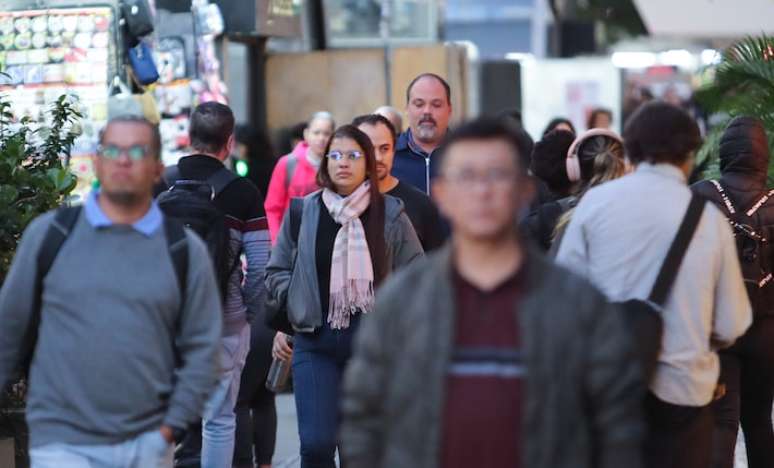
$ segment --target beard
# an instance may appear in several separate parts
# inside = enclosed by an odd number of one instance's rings
[[[437,132],[437,127],[435,124],[431,125],[424,125],[420,124],[417,129],[415,136],[418,140],[424,143],[431,143],[435,141]]]
[[[134,207],[143,203],[143,197],[135,192],[123,191],[119,190],[115,191],[107,191],[102,188],[101,193],[109,199],[113,204],[125,207]]]

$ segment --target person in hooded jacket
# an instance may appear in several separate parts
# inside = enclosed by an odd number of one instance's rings
[[[725,395],[714,403],[715,421],[714,468],[733,468],[734,454],[740,420],[744,432],[749,468],[774,467],[774,434],[771,417],[774,394],[774,341],[774,283],[771,279],[774,251],[767,240],[774,238],[774,192],[767,185],[767,172],[770,156],[766,133],[761,122],[755,118],[741,116],[733,119],[727,126],[720,142],[720,179],[703,181],[693,185],[692,189],[717,205],[726,215],[733,226],[744,277],[754,314],[753,324],[736,344],[720,353],[721,365],[720,388],[725,389]]]

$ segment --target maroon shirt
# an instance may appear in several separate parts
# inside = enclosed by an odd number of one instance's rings
[[[523,286],[523,274],[519,272],[491,291],[481,291],[456,274],[454,279],[457,309],[456,329],[453,353],[446,379],[446,396],[442,415],[441,468],[491,467],[496,468],[519,468],[521,464],[521,433],[524,371],[516,305]]]

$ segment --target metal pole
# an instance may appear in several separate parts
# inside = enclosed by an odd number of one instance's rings
[[[391,0],[381,0],[380,35],[383,43],[384,51],[384,69],[386,89],[386,105],[392,105],[392,75],[391,71],[392,59],[391,32],[390,30],[391,24]]]

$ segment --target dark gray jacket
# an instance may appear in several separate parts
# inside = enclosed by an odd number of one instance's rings
[[[292,239],[288,209],[286,213],[277,240],[266,268],[266,286],[270,307],[286,304],[289,320],[297,332],[311,332],[321,327],[323,322],[316,267],[316,235],[319,222],[321,190],[305,197],[297,247]],[[423,255],[421,244],[404,210],[402,203],[399,199],[385,195],[385,241],[387,252],[387,264],[390,271],[402,266]]]
[[[603,296],[586,281],[551,263],[539,254],[530,252],[526,265],[528,277],[527,292],[515,307],[517,311],[527,370],[523,430],[525,436],[522,466],[532,468],[640,468],[640,442],[643,431],[640,410],[644,387],[618,308],[607,303]],[[362,324],[356,339],[354,355],[345,374],[341,439],[341,451],[348,468],[438,468],[446,375],[453,346],[455,315],[452,284],[451,251],[448,247],[413,265],[390,279],[378,293],[375,314]]]

